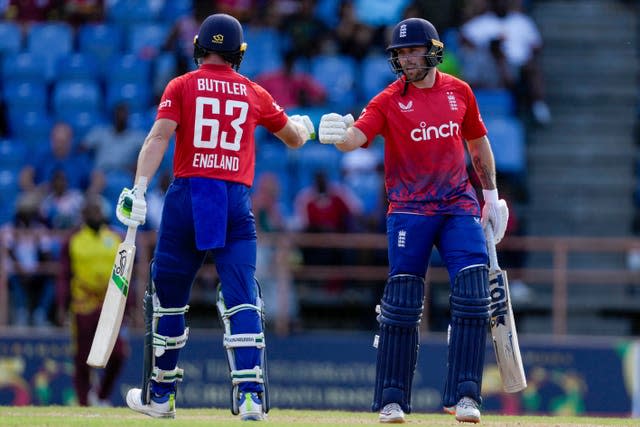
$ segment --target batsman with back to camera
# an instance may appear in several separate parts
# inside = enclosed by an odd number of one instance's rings
[[[333,144],[343,153],[367,146],[379,134],[384,137],[385,183],[389,205],[387,216],[388,253],[390,269],[378,312],[379,329],[373,411],[379,411],[379,422],[400,424],[411,410],[411,387],[418,358],[419,330],[424,300],[424,279],[434,244],[446,265],[451,283],[448,365],[443,397],[443,408],[460,422],[480,422],[481,388],[490,301],[486,243],[482,228],[492,224],[496,243],[503,237],[508,217],[507,205],[498,195],[495,178],[495,162],[474,95],[468,84],[435,68],[441,62],[444,47],[434,26],[425,19],[411,18],[399,22],[394,28],[388,49],[390,65],[399,77],[370,101],[355,123],[352,116],[332,113],[323,116],[319,125],[320,143]],[[482,185],[485,203],[482,211],[466,170],[464,140]]]
[[[127,393],[126,402],[131,409],[153,417],[175,418],[176,383],[182,379],[182,370],[177,366],[180,349],[185,346],[189,334],[184,320],[192,283],[208,251],[212,253],[220,281],[217,306],[225,329],[224,340],[232,383],[232,412],[245,420],[262,420],[269,408],[268,398],[262,304],[258,284],[254,277],[256,266],[256,227],[250,204],[249,190],[254,178],[255,160],[254,131],[257,125],[263,126],[291,148],[298,148],[314,136],[314,127],[308,116],[287,116],[267,91],[237,72],[246,49],[241,25],[236,18],[225,14],[212,14],[204,20],[194,41],[194,59],[199,68],[169,81],[162,96],[155,121],[139,154],[134,188],[122,190],[117,208],[118,219],[126,225],[143,224],[146,213],[144,194],[137,185],[142,176],[153,178],[175,131],[174,180],[166,193],[161,222],[151,268],[151,279],[145,298],[145,317],[147,331],[142,389],[134,388]]]

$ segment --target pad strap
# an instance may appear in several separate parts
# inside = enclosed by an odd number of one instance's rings
[[[172,350],[181,348],[185,346],[188,338],[190,328],[186,327],[183,334],[179,336],[166,336],[153,332],[153,341],[154,355],[158,357],[162,356],[166,350]]]
[[[173,383],[176,381],[182,381],[184,372],[183,369],[177,367],[172,370],[164,370],[154,367],[151,374],[151,379],[157,382],[168,383]]]
[[[264,333],[254,334],[247,333],[243,334],[238,334],[230,335],[224,334],[223,343],[225,348],[249,347],[264,348],[265,346],[265,340]]]
[[[264,379],[263,370],[258,366],[256,366],[252,369],[232,370],[230,374],[233,386],[245,382],[251,382],[264,383]]]

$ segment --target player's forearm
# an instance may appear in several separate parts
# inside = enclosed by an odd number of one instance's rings
[[[476,140],[470,141],[468,145],[473,167],[479,179],[483,189],[488,190],[496,189],[496,171],[494,158],[489,141],[485,136]]]
[[[335,144],[336,148],[342,152],[349,152],[354,150],[360,147],[366,143],[367,139],[363,132],[357,128],[352,126],[348,129],[346,133],[344,142],[339,144]]]
[[[168,141],[164,141],[162,137],[150,135],[145,141],[138,156],[137,167],[135,182],[138,182],[139,176],[146,176],[150,182],[158,169],[162,161],[168,145]]]

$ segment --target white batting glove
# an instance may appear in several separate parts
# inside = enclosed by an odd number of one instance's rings
[[[483,190],[483,194],[485,202],[482,212],[481,223],[486,232],[487,223],[491,223],[493,231],[495,244],[498,244],[504,236],[506,229],[509,216],[509,211],[505,199],[498,199],[498,192],[496,188],[495,190]]]
[[[121,193],[118,200],[116,210],[116,216],[120,222],[129,227],[136,227],[145,223],[147,208],[145,198],[145,194],[146,188],[141,186],[136,185],[132,189],[124,188]]]
[[[312,140],[316,138],[315,128],[313,123],[308,115],[293,115],[288,118],[296,124],[299,128],[305,142],[308,140]]]
[[[330,113],[322,116],[319,126],[319,141],[323,144],[340,144],[344,142],[347,130],[354,124],[354,117],[350,114],[343,116],[336,113]]]

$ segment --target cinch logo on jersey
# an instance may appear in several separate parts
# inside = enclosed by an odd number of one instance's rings
[[[433,139],[437,139],[451,137],[460,133],[460,124],[449,120],[449,123],[445,123],[437,126],[435,125],[428,126],[425,122],[421,122],[418,128],[411,130],[410,135],[412,140],[417,142],[426,141]]]
[[[172,103],[173,102],[169,99],[167,99],[163,101],[159,104],[159,109],[170,107],[171,107]]]

